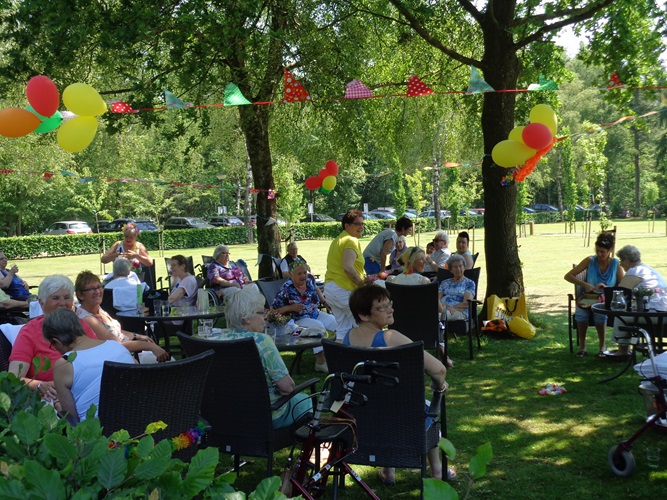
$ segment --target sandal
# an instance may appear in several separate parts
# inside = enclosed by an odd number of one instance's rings
[[[607,356],[604,351],[599,351],[598,355],[596,356],[599,358],[606,358]]]
[[[575,356],[578,358],[582,358],[588,355],[586,350],[582,350],[582,351],[577,352]]]

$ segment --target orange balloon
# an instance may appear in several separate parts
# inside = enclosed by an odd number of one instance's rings
[[[34,131],[41,123],[40,119],[34,114],[27,110],[13,107],[0,110],[0,135],[12,138],[16,138],[24,136]]]

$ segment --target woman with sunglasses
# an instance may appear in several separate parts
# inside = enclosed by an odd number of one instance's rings
[[[363,284],[366,278],[364,267],[364,259],[359,241],[365,225],[362,213],[358,210],[350,210],[342,217],[342,226],[343,230],[331,243],[327,257],[327,267],[325,278],[324,294],[337,322],[336,333],[337,340],[341,340],[348,331],[356,324],[349,307],[349,298],[352,291]]]
[[[402,255],[400,261],[404,266],[404,271],[400,274],[396,276],[390,276],[388,280],[395,284],[406,285],[420,285],[429,284],[430,280],[421,274],[424,270],[426,262],[426,255],[423,249],[417,246],[405,251]]]

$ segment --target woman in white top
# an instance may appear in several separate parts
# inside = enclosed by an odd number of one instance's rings
[[[46,316],[42,328],[43,336],[52,348],[64,356],[54,363],[54,382],[62,408],[68,415],[69,422],[78,422],[84,420],[91,405],[98,407],[103,367],[106,360],[132,364],[134,360],[129,352],[118,342],[93,339],[86,336],[80,321],[72,311],[61,308]]]
[[[170,269],[171,273],[176,279],[174,287],[168,298],[169,304],[173,306],[192,306],[196,304],[198,285],[195,277],[188,272],[187,259],[182,255],[176,255],[171,258],[170,263]]]
[[[399,261],[405,266],[404,272],[396,276],[391,276],[386,280],[395,284],[406,285],[418,285],[429,284],[431,280],[419,273],[424,272],[426,255],[423,249],[417,246],[406,250],[402,255]]]

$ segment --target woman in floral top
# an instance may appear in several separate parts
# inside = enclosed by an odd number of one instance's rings
[[[207,276],[209,283],[219,296],[226,296],[252,282],[235,263],[229,260],[230,251],[227,245],[221,244],[216,247],[213,253],[213,261],[208,267]]]
[[[298,258],[293,260],[289,267],[290,271],[290,278],[284,283],[271,304],[271,309],[282,315],[290,315],[297,325],[304,327],[315,327],[325,330],[336,331],[336,321],[321,292],[316,286],[314,277],[309,273],[310,269],[304,260]],[[315,370],[327,373],[328,369],[321,346],[314,349],[316,360]],[[320,312],[319,307],[320,302],[326,307],[328,312]]]
[[[443,319],[456,320],[463,320],[468,319],[468,301],[473,299],[475,295],[475,284],[471,279],[464,277],[465,264],[465,260],[460,254],[453,254],[447,261],[448,269],[453,273],[454,277],[443,281],[440,285],[439,290],[440,309]]]

